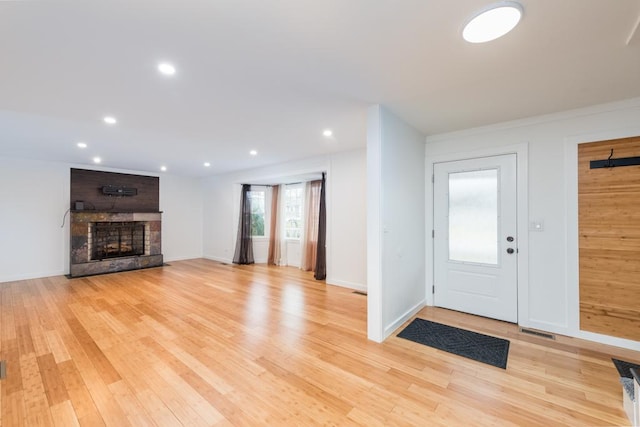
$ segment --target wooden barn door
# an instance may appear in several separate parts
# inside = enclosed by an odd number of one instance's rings
[[[578,149],[579,248],[580,329],[587,331],[640,341],[640,166],[623,166],[591,168],[590,161],[609,159],[613,148],[612,159],[616,159],[640,156],[640,137],[634,137],[593,143],[579,144]]]

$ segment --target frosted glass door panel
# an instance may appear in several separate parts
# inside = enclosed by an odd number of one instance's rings
[[[498,169],[449,173],[449,260],[454,261],[498,265]]]

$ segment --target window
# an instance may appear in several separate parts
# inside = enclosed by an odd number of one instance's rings
[[[303,208],[303,186],[299,185],[289,185],[285,187],[284,202],[285,238],[299,240],[301,236],[303,224],[302,216]]]
[[[498,242],[499,194],[498,169],[488,169],[473,171],[449,173],[449,259],[455,261],[498,265]]]
[[[266,237],[265,228],[265,198],[266,190],[252,190],[248,194],[250,199],[251,207],[251,229],[253,237]]]

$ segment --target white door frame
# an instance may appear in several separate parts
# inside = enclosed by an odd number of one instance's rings
[[[425,246],[426,286],[426,304],[430,306],[434,304],[433,291],[434,279],[433,275],[434,269],[434,251],[432,233],[434,225],[434,199],[432,178],[434,171],[434,164],[438,163],[509,154],[516,154],[517,176],[517,213],[518,257],[518,324],[529,318],[528,305],[529,285],[528,281],[529,233],[528,226],[529,222],[528,213],[528,143],[488,148],[479,150],[431,156],[427,153],[425,160],[425,169],[426,189],[425,200],[426,242]]]

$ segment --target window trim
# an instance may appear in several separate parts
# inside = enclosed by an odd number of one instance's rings
[[[305,211],[305,199],[304,186],[301,182],[296,184],[288,184],[284,186],[284,193],[282,210],[283,214],[282,231],[283,236],[283,240],[290,241],[301,242],[304,231]],[[300,190],[300,215],[299,220],[300,224],[299,231],[300,236],[296,238],[297,237],[287,237],[287,220],[288,220],[286,212],[287,212],[287,190]]]
[[[249,196],[252,202],[251,193],[254,192],[260,192],[264,193],[264,210],[263,214],[264,222],[264,235],[251,235],[252,240],[256,241],[260,241],[269,240],[271,231],[270,228],[270,216],[271,214],[270,209],[271,193],[268,186],[258,185],[252,185]]]

